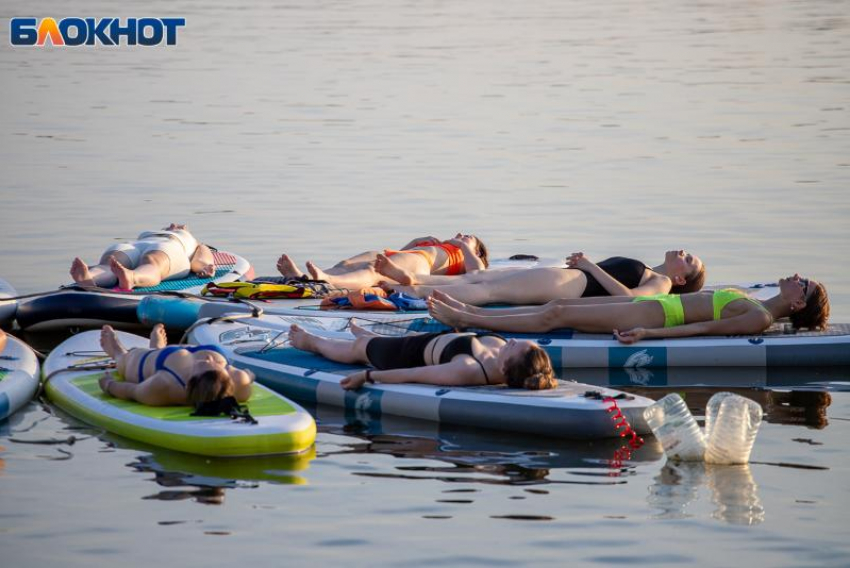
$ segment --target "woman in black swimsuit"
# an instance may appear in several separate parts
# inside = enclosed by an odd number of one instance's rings
[[[370,364],[375,368],[351,374],[340,382],[344,389],[357,389],[367,382],[404,383],[421,383],[446,386],[494,385],[505,384],[513,388],[542,389],[555,388],[557,384],[549,357],[543,350],[531,341],[506,340],[495,334],[453,333],[431,333],[398,337],[385,337],[374,334],[352,324],[351,329],[355,336],[354,340],[327,338],[314,335],[295,325],[290,327],[289,338],[294,347],[319,354],[335,362]]]
[[[542,304],[555,300],[602,296],[643,296],[664,293],[682,293],[700,291],[705,279],[705,267],[699,258],[683,250],[667,251],[663,263],[652,268],[638,260],[622,257],[613,257],[598,263],[591,262],[583,253],[575,253],[567,259],[567,268],[546,268],[512,269],[478,271],[452,277],[409,275],[384,270],[387,276],[398,282],[410,282],[409,286],[391,286],[393,290],[422,298],[430,296],[433,291],[439,290],[464,303],[478,306],[491,303],[504,303],[517,305]]]

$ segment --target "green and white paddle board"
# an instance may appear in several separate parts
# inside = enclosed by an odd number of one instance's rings
[[[258,424],[251,424],[226,417],[191,417],[192,409],[187,406],[153,407],[112,397],[102,392],[97,381],[105,371],[91,367],[110,363],[110,359],[102,352],[99,342],[100,332],[93,330],[73,336],[54,349],[43,366],[46,392],[51,401],[76,418],[116,434],[146,443],[188,453],[212,456],[243,456],[294,453],[308,450],[314,442],[316,433],[315,421],[308,412],[296,404],[259,384],[254,384],[252,397],[245,403]],[[149,346],[145,338],[118,331],[121,342],[128,348]]]

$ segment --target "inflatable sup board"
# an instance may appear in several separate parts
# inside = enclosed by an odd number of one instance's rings
[[[372,384],[356,391],[346,391],[339,384],[342,378],[364,367],[334,363],[317,355],[298,350],[284,343],[288,326],[277,318],[264,317],[247,321],[221,321],[196,326],[189,335],[195,342],[220,345],[234,365],[253,371],[260,382],[301,401],[339,406],[352,411],[365,411],[378,414],[392,414],[438,422],[571,439],[617,438],[621,433],[613,419],[618,409],[637,433],[648,432],[642,412],[653,401],[643,397],[629,395],[610,389],[563,381],[557,389],[534,391],[496,386],[466,387],[441,387],[417,384]],[[603,399],[619,396],[615,404]]]
[[[4,420],[21,407],[32,399],[38,387],[39,379],[39,364],[35,354],[25,343],[13,336],[7,335],[6,346],[0,354],[0,420]]]
[[[104,370],[92,368],[110,361],[100,349],[98,331],[87,331],[71,337],[53,350],[43,366],[46,393],[51,401],[76,418],[127,438],[178,451],[209,456],[246,456],[304,452],[313,444],[316,432],[315,421],[309,413],[296,404],[256,383],[251,399],[245,403],[258,423],[252,424],[227,417],[191,417],[192,409],[186,406],[154,407],[115,398],[102,392],[97,382]],[[147,339],[119,331],[120,340],[128,348],[149,346]]]
[[[131,292],[70,289],[74,286],[23,302],[17,309],[18,323],[22,329],[33,332],[71,329],[75,330],[97,328],[107,324],[123,329],[144,329],[137,315],[137,308],[144,296],[172,292],[199,294],[204,285],[210,282],[230,282],[253,276],[253,269],[247,260],[228,252],[215,251],[216,274],[210,278],[201,278],[193,275],[187,278],[164,281],[157,286],[136,288]]]

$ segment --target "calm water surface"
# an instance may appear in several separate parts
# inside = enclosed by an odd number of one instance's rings
[[[260,273],[271,273],[279,253],[326,263],[358,251],[402,244],[415,235],[476,232],[499,258],[523,251],[552,257],[582,249],[595,259],[621,253],[656,263],[667,248],[684,247],[704,257],[711,282],[768,280],[797,271],[822,280],[830,290],[835,321],[850,321],[850,196],[850,17],[846,2],[821,0],[760,3],[684,2],[445,2],[122,2],[2,3],[0,21],[15,16],[186,16],[178,47],[147,49],[12,49],[5,22],[0,28],[0,275],[25,293],[65,283],[71,257],[95,258],[111,242],[172,221],[187,222],[203,240],[249,257]],[[280,560],[370,564],[660,564],[847,565],[850,548],[845,542],[850,404],[847,371],[818,374],[805,371],[778,379],[757,371],[735,375],[740,385],[789,388],[803,383],[834,391],[826,423],[800,417],[764,424],[749,468],[667,468],[656,446],[649,445],[618,466],[612,444],[583,445],[471,432],[315,410],[321,430],[314,453],[297,460],[208,463],[107,438],[34,403],[0,427],[0,554],[8,565],[146,565],[166,558],[191,565]],[[35,445],[14,441],[66,439],[73,434],[76,444]],[[576,379],[607,382],[592,372]],[[703,374],[686,384],[717,381]]]

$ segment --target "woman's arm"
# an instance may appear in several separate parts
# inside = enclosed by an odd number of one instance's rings
[[[620,342],[628,344],[634,343],[642,339],[655,339],[700,336],[737,335],[745,335],[761,333],[770,326],[773,320],[768,314],[756,307],[747,312],[731,318],[698,322],[667,328],[637,328],[622,332],[615,331],[615,335]]]
[[[475,372],[479,367],[472,362],[459,359],[444,364],[402,369],[376,370],[369,370],[370,378],[377,382],[392,384],[409,383],[417,383],[444,386],[463,386],[477,383]],[[366,371],[361,371],[348,376],[341,381],[341,386],[348,390],[360,388],[366,381]]]
[[[586,257],[582,252],[571,254],[567,261],[568,268],[579,269],[588,273],[595,278],[604,289],[612,296],[636,297],[662,293],[669,293],[671,284],[669,279],[654,272],[644,283],[633,289],[628,288]]]
[[[136,383],[124,381],[116,381],[108,371],[99,381],[100,388],[106,393],[116,398],[134,401],[150,406],[165,406],[186,404],[185,393],[181,398],[175,397],[171,390],[165,387],[163,380],[174,381],[172,377],[161,371],[150,376],[143,383]]]
[[[465,272],[469,273],[480,270],[484,270],[487,268],[482,259],[477,254],[475,249],[465,240],[461,239],[457,244],[463,253],[464,257],[464,264]]]
[[[254,375],[251,371],[241,370],[231,366],[228,366],[228,370],[234,384],[234,395],[238,402],[244,402],[249,400],[252,394],[252,385],[254,381]]]
[[[2,353],[5,348],[5,346],[7,342],[7,336],[5,332],[1,329],[0,330],[0,353]]]
[[[215,273],[214,257],[210,248],[200,242],[193,255],[191,261],[190,270],[200,276],[205,277],[212,277]]]
[[[431,246],[435,243],[441,243],[440,239],[432,236],[427,236],[414,239],[407,244],[402,247],[398,250],[408,250],[420,246]]]

